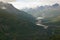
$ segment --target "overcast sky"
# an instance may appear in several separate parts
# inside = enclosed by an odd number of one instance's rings
[[[16,0],[0,0],[0,1],[7,2],[12,2]]]
[[[26,8],[27,7],[28,8],[32,8],[43,5],[51,5],[55,3],[59,3],[60,5],[60,0],[15,0],[17,1],[13,0],[0,0],[0,1],[4,1],[11,2],[15,7],[19,9]],[[13,1],[15,2],[12,2]]]
[[[15,0],[18,2],[12,4],[14,5],[14,6],[19,9],[25,8],[25,7],[29,8],[33,7],[32,8],[43,5],[51,5],[55,3],[60,3],[60,0]]]

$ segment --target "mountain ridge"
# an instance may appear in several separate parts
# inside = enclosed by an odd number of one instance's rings
[[[22,16],[20,17],[25,18],[25,21],[27,19],[31,21],[33,22],[35,19],[33,16],[23,11],[16,9],[12,4],[8,3],[6,3],[0,2],[0,8],[4,7],[6,8],[2,10],[5,10],[10,13],[16,14],[18,16]],[[26,16],[27,16],[27,17],[26,18]],[[32,20],[30,20],[30,19],[31,19]]]
[[[29,9],[24,10],[26,9],[21,9],[24,11],[34,16],[35,17],[40,17],[38,16],[42,17],[43,13],[45,17],[49,17],[49,15],[52,15],[54,14],[51,12],[55,11],[59,11],[60,9],[60,4],[56,3],[50,6],[50,5],[41,6],[33,9],[31,9],[33,8]],[[53,16],[51,16],[51,17],[52,17]]]

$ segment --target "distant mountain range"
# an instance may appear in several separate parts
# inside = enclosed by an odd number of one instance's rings
[[[43,17],[44,15],[44,18],[48,18],[53,17],[60,15],[60,4],[56,3],[57,4],[54,4],[50,6],[51,5],[40,6],[33,9],[34,8],[26,9],[21,9],[24,11],[34,16],[35,17]]]

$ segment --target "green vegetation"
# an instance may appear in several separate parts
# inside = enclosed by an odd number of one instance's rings
[[[42,31],[44,31],[44,28],[40,26],[38,26],[29,21],[27,21],[27,19],[25,20],[23,18],[19,18],[19,16],[17,16],[17,14],[14,14],[14,13],[9,13],[9,12],[7,12],[6,10],[2,10],[2,9],[0,9],[0,40],[37,40],[37,39],[40,39],[40,37],[43,37],[42,35],[45,33],[43,32],[43,34],[40,35],[40,33],[42,33]],[[41,30],[43,30],[41,31]],[[39,32],[41,32],[39,33]],[[21,17],[21,16],[20,17]],[[41,39],[42,39],[42,38]]]
[[[54,29],[49,29],[52,30],[52,34],[49,38],[49,40],[60,40],[60,27],[54,27]]]

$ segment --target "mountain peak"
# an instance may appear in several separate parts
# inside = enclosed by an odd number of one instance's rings
[[[0,9],[2,9],[10,13],[12,13],[18,15],[18,16],[23,18],[25,20],[30,20],[32,23],[35,19],[32,15],[20,10],[16,9],[12,4],[8,3],[0,2]]]
[[[58,7],[59,5],[60,4],[56,3],[52,5],[54,7]]]
[[[1,0],[0,5],[0,9],[5,9],[9,6],[11,6],[13,5],[5,2],[3,2]]]

